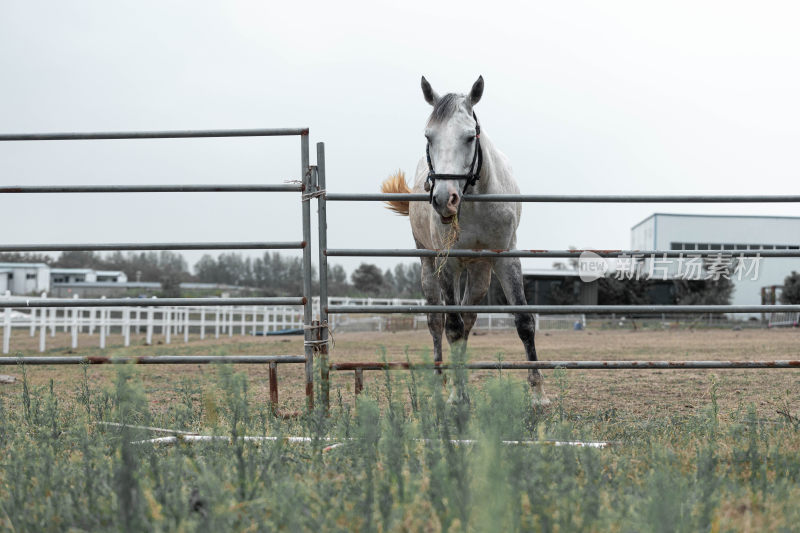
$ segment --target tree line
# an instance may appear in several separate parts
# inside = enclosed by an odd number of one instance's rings
[[[277,295],[285,294],[300,294],[302,290],[302,259],[298,257],[286,257],[276,252],[255,258],[244,257],[236,253],[223,253],[216,257],[206,254],[194,266],[196,281],[211,283],[219,283],[260,288],[265,289]],[[398,264],[392,269],[386,269],[383,273],[377,265],[362,263],[349,277],[342,265],[328,265],[328,291],[330,296],[360,296],[417,298],[421,296],[421,269],[419,264]],[[317,268],[312,266],[312,279],[317,290]]]
[[[177,296],[180,292],[180,282],[196,282],[230,285],[254,289],[266,296],[279,296],[303,294],[302,258],[267,252],[261,257],[246,257],[236,252],[222,253],[216,256],[205,254],[195,265],[192,273],[186,260],[181,253],[169,251],[99,253],[90,251],[63,251],[56,259],[47,254],[31,253],[0,253],[0,262],[27,262],[44,263],[55,268],[88,268],[98,270],[124,271],[129,281],[151,281],[160,282],[165,296]],[[419,264],[399,264],[382,272],[377,265],[362,263],[349,277],[342,265],[328,265],[329,296],[361,296],[417,298],[421,296],[421,277]],[[318,288],[317,267],[312,266],[312,277],[315,292]]]

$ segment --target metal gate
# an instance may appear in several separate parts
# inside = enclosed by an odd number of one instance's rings
[[[277,129],[24,134],[0,135],[0,141],[29,141],[274,136],[300,136],[300,173],[296,184],[251,185],[172,185],[32,186],[0,187],[0,194],[143,193],[242,192],[265,193],[299,193],[302,218],[302,240],[289,242],[203,242],[0,245],[0,251],[30,252],[39,251],[179,250],[246,249],[303,249],[303,294],[295,297],[263,298],[170,298],[138,301],[130,299],[36,300],[18,299],[0,302],[0,308],[51,307],[107,307],[285,305],[302,305],[304,309],[304,353],[300,355],[162,356],[119,358],[70,356],[64,357],[25,357],[24,364],[135,363],[148,364],[222,363],[257,363],[270,365],[270,398],[277,403],[277,364],[304,363],[307,406],[313,406],[313,370],[315,354],[320,362],[323,403],[328,404],[328,376],[330,371],[351,371],[355,372],[356,392],[363,386],[363,371],[410,367],[404,362],[354,362],[329,364],[328,321],[331,314],[472,312],[477,313],[537,313],[555,315],[621,313],[652,314],[675,313],[695,314],[718,313],[799,313],[800,305],[493,305],[486,306],[400,305],[328,305],[327,257],[438,257],[443,251],[411,249],[327,249],[327,202],[400,200],[428,202],[428,194],[385,194],[329,193],[326,189],[325,149],[323,142],[316,145],[316,165],[310,165],[308,128]],[[799,203],[800,196],[759,195],[601,195],[493,195],[464,196],[463,201],[546,203]],[[774,361],[599,361],[473,362],[464,366],[473,369],[622,369],[800,368],[800,360]],[[524,258],[574,258],[581,250],[448,250],[448,257],[479,258],[515,257]],[[315,198],[318,206],[318,240],[320,321],[312,321],[311,219],[310,204]],[[672,250],[590,250],[602,258],[631,257],[635,255],[677,257],[683,252]],[[799,250],[736,251],[738,257],[800,257]],[[0,365],[18,364],[21,358],[0,356]],[[703,258],[717,256],[720,251],[692,251]]]
[[[507,257],[530,258],[573,258],[585,251],[589,251],[603,258],[633,257],[637,255],[656,257],[679,257],[684,252],[674,250],[466,250],[396,249],[327,249],[326,202],[365,202],[406,201],[429,202],[429,195],[421,193],[332,193],[325,191],[324,166],[316,189],[319,196],[320,297],[323,321],[327,321],[330,314],[357,314],[469,312],[474,313],[536,313],[553,315],[630,313],[659,315],[666,313],[702,314],[709,313],[741,313],[800,312],[800,305],[526,305],[494,305],[478,306],[462,305],[384,306],[327,305],[326,257],[438,257],[444,255],[455,258],[490,258]],[[537,195],[485,194],[463,196],[462,201],[489,202],[561,203],[799,203],[800,195]],[[615,369],[653,369],[800,368],[800,359],[774,361],[539,361],[533,362],[481,361],[464,364],[467,369],[547,369],[561,368],[590,370]],[[367,370],[408,369],[410,365],[405,362],[348,362],[323,365],[323,369],[335,371],[354,371],[355,391],[363,388],[363,372]],[[800,257],[799,250],[737,251],[736,257]],[[721,251],[691,251],[692,256],[716,257]],[[317,144],[318,160],[324,161],[324,145]],[[323,374],[323,391],[328,378]],[[439,367],[448,367],[447,363],[440,363]]]
[[[0,195],[31,194],[152,193],[191,193],[206,192],[295,193],[301,208],[302,224],[302,239],[297,241],[231,242],[109,243],[0,245],[0,252],[91,251],[198,250],[273,250],[302,249],[303,294],[292,297],[235,298],[183,298],[139,299],[120,298],[72,300],[14,298],[0,301],[0,309],[6,308],[5,316],[7,320],[11,308],[140,307],[276,305],[303,305],[304,325],[304,353],[295,355],[161,356],[117,358],[72,356],[46,357],[0,357],[0,365],[24,364],[95,364],[136,362],[140,364],[231,363],[254,363],[270,365],[270,398],[277,402],[277,365],[284,363],[301,363],[305,365],[305,381],[309,404],[313,403],[313,358],[316,339],[312,326],[311,233],[311,215],[310,206],[313,175],[309,159],[309,128],[283,128],[279,129],[253,129],[119,132],[18,134],[0,134],[0,142],[129,139],[166,139],[185,138],[297,136],[300,140],[300,166],[297,180],[293,183],[253,185],[211,184],[195,185],[94,185],[48,186],[0,186]]]

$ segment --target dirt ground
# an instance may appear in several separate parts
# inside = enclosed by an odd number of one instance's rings
[[[751,403],[755,405],[761,417],[779,419],[778,409],[797,415],[800,410],[800,369],[757,370],[571,370],[566,373],[564,405],[567,409],[588,415],[611,409],[639,418],[694,412],[710,405],[712,383],[716,380],[718,401],[723,415]],[[642,331],[589,329],[582,331],[540,332],[537,336],[537,349],[541,360],[704,360],[709,359],[740,360],[800,359],[797,349],[800,331],[791,329],[748,329],[736,331],[730,329]],[[170,345],[145,346],[143,337],[133,337],[131,347],[124,349],[120,335],[110,336],[106,351],[99,351],[97,335],[80,337],[78,355],[169,355],[192,354],[224,355],[243,354],[302,354],[302,340],[298,337],[273,337],[229,336],[201,341],[193,337],[184,345],[182,334],[174,336]],[[380,361],[384,352],[388,361],[420,360],[431,351],[428,331],[403,331],[394,333],[344,333],[336,335],[331,361]],[[182,384],[208,383],[217,371],[212,365],[139,366],[140,375],[154,409],[162,408],[180,398]],[[524,360],[524,351],[515,333],[510,331],[471,336],[469,346],[470,360]],[[33,387],[44,386],[52,379],[59,394],[74,399],[82,377],[82,369],[77,366],[27,366],[27,375]],[[304,404],[303,365],[279,365],[279,408],[289,411],[300,409]],[[236,368],[248,374],[255,401],[266,401],[268,397],[268,369],[262,365],[240,365]],[[32,339],[26,332],[16,331],[11,341],[12,355],[38,355],[38,335]],[[353,372],[334,372],[332,376],[332,398],[340,392],[345,402],[353,400]],[[88,369],[91,386],[97,389],[110,385],[115,372],[112,365],[95,365]],[[69,335],[58,332],[55,338],[48,337],[48,355],[69,355]],[[0,385],[0,394],[7,406],[18,403],[21,384]],[[552,371],[545,371],[547,393],[552,400],[560,393]],[[378,387],[384,379],[383,372],[365,372],[365,387]],[[496,371],[474,371],[469,379],[478,384]],[[21,378],[21,369],[16,366],[4,366],[0,372]],[[516,371],[520,378],[525,378],[525,371]]]

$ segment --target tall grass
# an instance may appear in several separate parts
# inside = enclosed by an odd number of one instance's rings
[[[267,406],[253,403],[246,376],[229,366],[218,366],[213,383],[184,381],[176,385],[179,399],[163,413],[151,410],[134,366],[121,366],[112,388],[94,389],[88,369],[71,398],[57,398],[51,385],[32,389],[24,373],[20,396],[0,406],[0,527],[15,531],[231,531],[329,531],[722,531],[743,529],[792,532],[800,521],[800,465],[798,429],[788,423],[759,421],[752,408],[720,414],[714,393],[710,405],[698,415],[634,420],[601,405],[596,413],[568,412],[563,401],[570,392],[566,373],[550,374],[555,401],[547,410],[533,406],[529,386],[518,376],[499,372],[475,387],[458,360],[445,379],[429,370],[390,373],[351,404],[344,401],[342,391],[334,389],[329,413],[320,408],[291,420],[278,419]],[[226,440],[170,446],[136,442],[156,436],[132,425],[155,426],[230,437]],[[548,445],[547,440],[610,440],[618,443],[605,449]],[[310,436],[308,444],[244,441],[241,436]],[[503,440],[536,441],[540,444],[507,445]],[[112,420],[124,426],[102,425]]]

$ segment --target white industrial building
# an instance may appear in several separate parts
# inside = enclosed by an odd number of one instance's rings
[[[86,283],[125,283],[128,281],[125,273],[121,271],[97,271],[92,269],[72,268],[50,268],[51,284]]]
[[[44,263],[0,263],[0,294],[5,294],[8,290],[11,294],[20,295],[39,293],[49,290],[50,282],[50,267]]]
[[[127,284],[127,277],[123,271],[96,271],[91,269],[73,268],[52,268],[44,263],[9,263],[0,263],[0,295],[8,292],[13,295],[36,295],[62,287],[80,286],[89,287],[96,285],[108,286],[110,284]]]
[[[737,253],[746,250],[800,250],[800,217],[768,216],[701,215],[655,213],[631,228],[631,249],[636,250],[683,250],[689,257],[693,251],[718,250],[722,254],[737,257]],[[740,305],[761,305],[761,287],[780,286],[792,271],[800,271],[800,258],[767,258],[739,259],[738,271],[730,275],[735,287],[730,303]],[[670,277],[675,277],[686,263],[675,259],[665,261],[658,259],[653,266],[660,262]],[[646,268],[651,268],[648,260]]]

